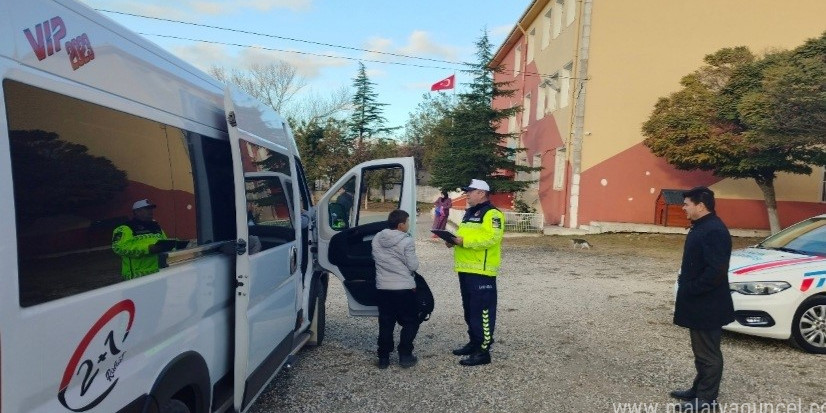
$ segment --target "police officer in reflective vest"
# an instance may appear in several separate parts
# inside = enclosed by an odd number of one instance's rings
[[[473,179],[470,184],[462,189],[466,192],[468,207],[452,243],[447,242],[446,246],[454,248],[455,269],[458,273],[465,321],[468,326],[469,341],[466,345],[453,351],[453,355],[468,356],[460,361],[460,365],[471,366],[489,364],[491,360],[489,351],[492,344],[496,318],[497,293],[496,279],[499,269],[501,253],[501,242],[504,231],[504,215],[489,202],[490,187],[485,181]]]
[[[133,203],[133,219],[118,227],[113,231],[112,247],[113,251],[122,258],[121,274],[124,279],[131,279],[154,273],[159,271],[159,254],[164,249],[155,243],[160,240],[164,240],[168,238],[159,225],[153,218],[153,213],[156,206],[147,199],[143,199]]]

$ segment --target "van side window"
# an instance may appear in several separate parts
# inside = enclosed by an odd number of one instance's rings
[[[245,182],[247,206],[247,218],[250,235],[258,237],[261,245],[261,251],[295,241],[295,219],[292,206],[292,184],[290,158],[278,152],[243,140],[241,146],[242,165],[245,172]],[[251,246],[251,253],[257,252]]]
[[[214,196],[224,196],[221,188],[232,183],[220,183],[222,170],[229,168],[229,145],[214,145],[207,139],[178,128],[14,81],[4,79],[3,86],[7,114],[15,208],[20,306],[30,306],[161,271],[166,265],[162,254],[149,254],[149,245],[163,238],[169,239],[160,251],[179,249],[221,239],[232,239],[235,235],[220,221],[233,212],[220,210],[225,203],[213,203]],[[206,198],[196,200],[196,183]],[[219,210],[206,209],[207,215],[198,207],[212,205]],[[194,153],[200,160],[193,162]]]

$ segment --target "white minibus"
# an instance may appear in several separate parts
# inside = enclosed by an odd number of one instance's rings
[[[370,239],[384,227],[388,210],[399,208],[408,212],[415,226],[415,175],[412,157],[367,161],[338,179],[315,204],[312,199],[294,139],[286,122],[271,110],[233,88],[222,85],[208,75],[74,0],[0,1],[0,235],[0,413],[113,412],[246,412],[271,379],[304,344],[320,344],[324,337],[324,309],[329,273],[343,282],[351,315],[375,315],[375,284]],[[369,191],[377,182],[396,195],[392,202],[375,202]]]

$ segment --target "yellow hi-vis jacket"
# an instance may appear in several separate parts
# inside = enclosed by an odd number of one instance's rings
[[[461,272],[477,274],[488,276],[494,276],[498,274],[501,258],[501,242],[503,237],[505,220],[502,212],[497,209],[488,201],[470,208],[466,211],[455,235],[463,239],[463,246],[454,246],[454,267],[456,272]]]
[[[121,276],[125,279],[131,279],[154,273],[159,271],[159,256],[149,252],[149,247],[159,240],[168,238],[156,221],[144,222],[133,220],[116,228],[113,233],[112,248],[114,252],[122,258]]]

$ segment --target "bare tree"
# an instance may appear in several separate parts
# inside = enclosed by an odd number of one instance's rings
[[[209,73],[223,83],[230,83],[238,86],[245,92],[266,104],[286,118],[309,122],[332,117],[348,109],[351,95],[346,85],[333,91],[327,98],[314,91],[299,93],[307,86],[307,80],[297,72],[295,67],[285,61],[277,61],[269,64],[251,64],[244,69],[233,69],[229,71],[223,67],[213,66],[209,69]]]

